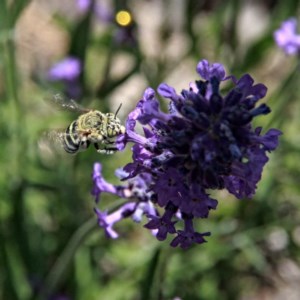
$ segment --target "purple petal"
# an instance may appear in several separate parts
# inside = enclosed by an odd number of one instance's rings
[[[157,89],[159,94],[164,97],[168,99],[175,100],[177,100],[179,96],[177,95],[175,90],[174,88],[170,86],[165,83],[163,83],[159,85],[158,89]]]
[[[198,64],[196,69],[199,75],[204,79],[209,81],[211,78],[215,77],[220,81],[222,81],[224,79],[225,75],[225,70],[223,65],[219,63],[213,63],[211,66],[207,60],[203,59]]]

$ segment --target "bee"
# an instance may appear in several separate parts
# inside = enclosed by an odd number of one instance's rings
[[[115,143],[114,138],[121,134],[125,134],[125,128],[121,123],[117,115],[121,107],[121,104],[115,113],[103,113],[100,111],[91,109],[87,109],[82,107],[72,99],[68,100],[64,98],[59,94],[57,94],[52,97],[52,100],[63,109],[75,112],[80,113],[79,117],[68,125],[69,126],[64,130],[52,130],[47,133],[48,138],[60,144],[67,153],[75,154],[88,148],[92,143],[96,149],[98,153],[111,154],[118,150],[117,148],[112,146]],[[104,147],[100,148],[101,143]]]

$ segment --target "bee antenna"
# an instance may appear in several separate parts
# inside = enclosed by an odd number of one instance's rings
[[[121,102],[115,114],[115,120],[117,116],[117,115],[121,108],[122,104]]]

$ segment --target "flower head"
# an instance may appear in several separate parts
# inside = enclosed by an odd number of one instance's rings
[[[286,54],[291,55],[298,54],[300,50],[300,36],[297,32],[297,20],[294,18],[290,18],[282,23],[280,28],[278,29],[274,32],[274,38],[278,46],[283,49]]]
[[[78,9],[83,12],[86,12],[90,7],[92,3],[92,1],[90,0],[76,0],[76,4]]]
[[[170,245],[186,248],[195,243],[203,243],[210,232],[200,233],[194,229],[194,221],[199,218],[207,218],[212,209],[216,209],[218,202],[209,195],[209,190],[226,189],[238,198],[253,197],[264,166],[268,160],[266,153],[274,150],[278,144],[279,130],[273,129],[262,135],[262,128],[253,128],[252,121],[257,116],[268,114],[270,110],[266,104],[257,105],[258,101],[265,96],[267,89],[263,84],[255,84],[251,76],[247,74],[238,79],[233,76],[225,77],[224,67],[217,63],[211,65],[205,60],[201,60],[197,66],[197,71],[204,80],[198,80],[187,89],[178,94],[173,87],[163,83],[158,87],[158,93],[163,97],[169,99],[169,112],[161,111],[154,89],[148,88],[134,110],[128,116],[125,134],[118,138],[117,147],[122,150],[128,142],[132,143],[133,161],[124,167],[122,181],[127,181],[127,185],[120,187],[103,184],[103,179],[96,179],[94,170],[94,181],[96,188],[96,200],[101,192],[109,192],[125,198],[132,203],[136,203],[136,207],[132,207],[131,214],[142,204],[148,207],[143,213],[149,220],[145,227],[152,230],[158,240],[165,240],[168,235],[175,235]],[[225,96],[220,91],[220,84],[226,80],[231,80],[233,87]],[[144,134],[138,134],[135,128],[138,121],[143,127]],[[155,211],[154,205],[160,208]],[[136,189],[139,193],[132,193]]]
[[[79,84],[79,77],[82,71],[82,67],[81,63],[79,59],[75,57],[66,57],[66,58],[53,65],[48,72],[48,79],[51,81],[58,81],[63,82],[66,88],[66,93],[72,97],[78,97],[81,92],[81,88]]]
[[[81,65],[80,60],[74,57],[66,57],[66,58],[60,61],[51,67],[51,68],[48,73],[49,79],[54,81],[61,80],[71,81],[75,79],[80,75],[81,71]]]

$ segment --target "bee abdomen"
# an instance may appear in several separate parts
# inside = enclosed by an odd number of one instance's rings
[[[75,153],[79,150],[80,142],[80,141],[77,130],[78,125],[77,120],[75,120],[70,124],[66,130],[66,133],[63,140],[63,145],[66,152],[71,153]]]

